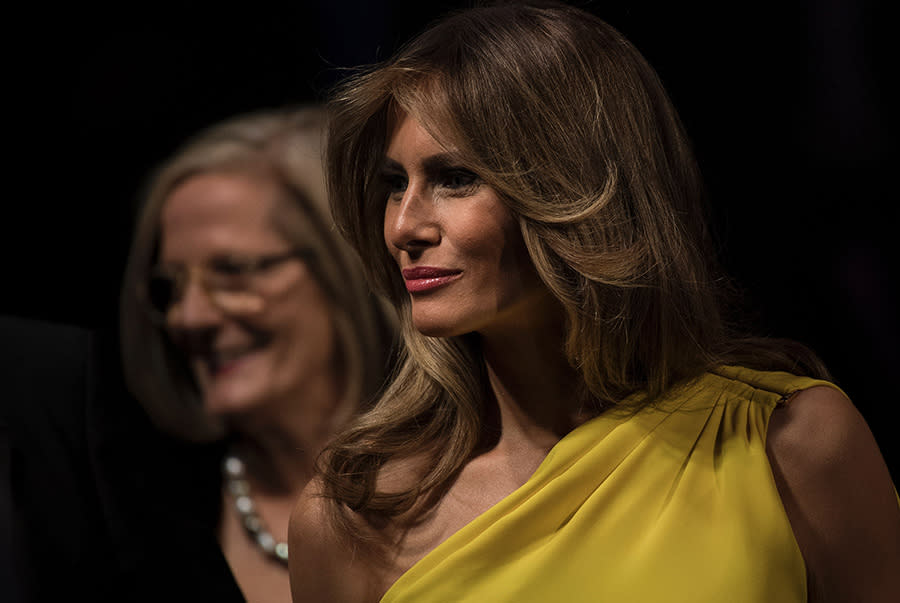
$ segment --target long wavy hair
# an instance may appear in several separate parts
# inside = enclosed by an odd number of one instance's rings
[[[174,189],[189,178],[201,173],[247,171],[273,179],[282,193],[272,226],[289,242],[312,251],[311,271],[330,302],[340,353],[346,367],[344,396],[359,408],[366,408],[388,377],[396,336],[396,314],[386,301],[367,289],[358,257],[334,228],[328,208],[323,161],[326,113],[320,105],[301,105],[240,115],[211,126],[193,136],[149,176],[142,199],[123,281],[120,302],[121,353],[126,384],[162,430],[189,441],[213,441],[225,436],[225,425],[204,412],[198,388],[183,357],[160,325],[150,319],[140,292],[157,260],[160,235],[160,216],[166,200]]]
[[[565,356],[581,377],[581,404],[598,415],[639,391],[644,405],[678,383],[725,362],[827,376],[816,356],[796,343],[738,336],[725,318],[726,295],[732,288],[713,261],[715,246],[708,229],[702,180],[688,137],[658,76],[634,46],[606,22],[577,8],[553,3],[529,4],[493,4],[455,12],[438,21],[385,62],[355,71],[333,92],[325,167],[332,212],[338,227],[362,257],[369,282],[398,307],[405,347],[399,371],[373,409],[358,419],[330,448],[323,469],[324,491],[336,504],[373,520],[394,518],[443,493],[479,445],[489,390],[477,335],[433,339],[420,333],[412,326],[409,295],[381,234],[387,192],[378,175],[395,116],[402,111],[417,119],[440,144],[453,147],[470,168],[497,192],[519,222],[531,260],[544,284],[566,310]],[[430,455],[413,485],[384,493],[377,488],[378,471],[389,460],[416,457]]]

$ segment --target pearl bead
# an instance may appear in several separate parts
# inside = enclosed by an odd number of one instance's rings
[[[246,464],[234,454],[227,454],[223,461],[223,472],[228,491],[233,498],[235,508],[247,533],[265,553],[281,563],[286,564],[288,559],[288,543],[277,541],[267,529],[265,524],[257,512],[255,504],[251,496],[251,490],[249,482],[246,478]]]

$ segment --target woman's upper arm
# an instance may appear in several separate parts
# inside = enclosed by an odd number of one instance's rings
[[[366,570],[346,547],[336,533],[328,516],[326,499],[320,496],[318,484],[313,481],[300,496],[291,514],[288,537],[289,551],[289,570],[292,599],[294,603],[325,603],[358,602],[370,600]]]
[[[767,449],[779,491],[808,570],[811,601],[900,601],[900,505],[886,464],[864,419],[846,396],[831,387],[817,386],[800,392],[773,413],[768,430]]]

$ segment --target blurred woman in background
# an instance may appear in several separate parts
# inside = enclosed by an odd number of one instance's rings
[[[154,174],[139,216],[125,274],[121,302],[121,339],[125,382],[157,426],[174,439],[198,443],[205,459],[188,490],[174,493],[194,511],[178,513],[180,525],[190,525],[195,537],[217,541],[233,578],[248,601],[268,602],[289,601],[287,531],[288,517],[298,495],[312,475],[315,456],[343,424],[371,401],[389,371],[394,322],[389,309],[367,290],[357,259],[334,230],[327,210],[322,166],[323,112],[315,106],[242,116],[212,127],[193,138]],[[183,533],[171,541],[171,547],[183,547]]]

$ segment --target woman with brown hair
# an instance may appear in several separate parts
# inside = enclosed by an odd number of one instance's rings
[[[122,352],[126,384],[156,425],[175,440],[207,444],[204,458],[213,459],[179,494],[180,521],[194,532],[179,531],[176,547],[193,537],[217,542],[227,566],[220,575],[234,581],[248,601],[289,601],[287,523],[296,497],[311,477],[317,453],[354,413],[366,407],[387,377],[395,324],[394,312],[368,290],[356,256],[336,232],[327,209],[322,158],[325,115],[320,107],[307,106],[240,115],[195,135],[152,175],[139,216],[124,280],[121,302]],[[212,558],[196,561],[198,582],[204,580],[201,567],[217,567]]]
[[[398,307],[405,344],[400,368],[373,408],[356,419],[326,452],[321,475],[304,491],[291,518],[291,584],[294,601],[850,601],[894,601],[900,590],[900,509],[887,467],[862,417],[812,353],[797,343],[746,336],[731,325],[727,285],[714,262],[699,171],[681,123],[654,70],[621,34],[593,15],[565,4],[497,4],[460,11],[438,22],[384,63],[354,74],[333,95],[327,158],[329,194],[336,223],[363,258],[368,277]]]

